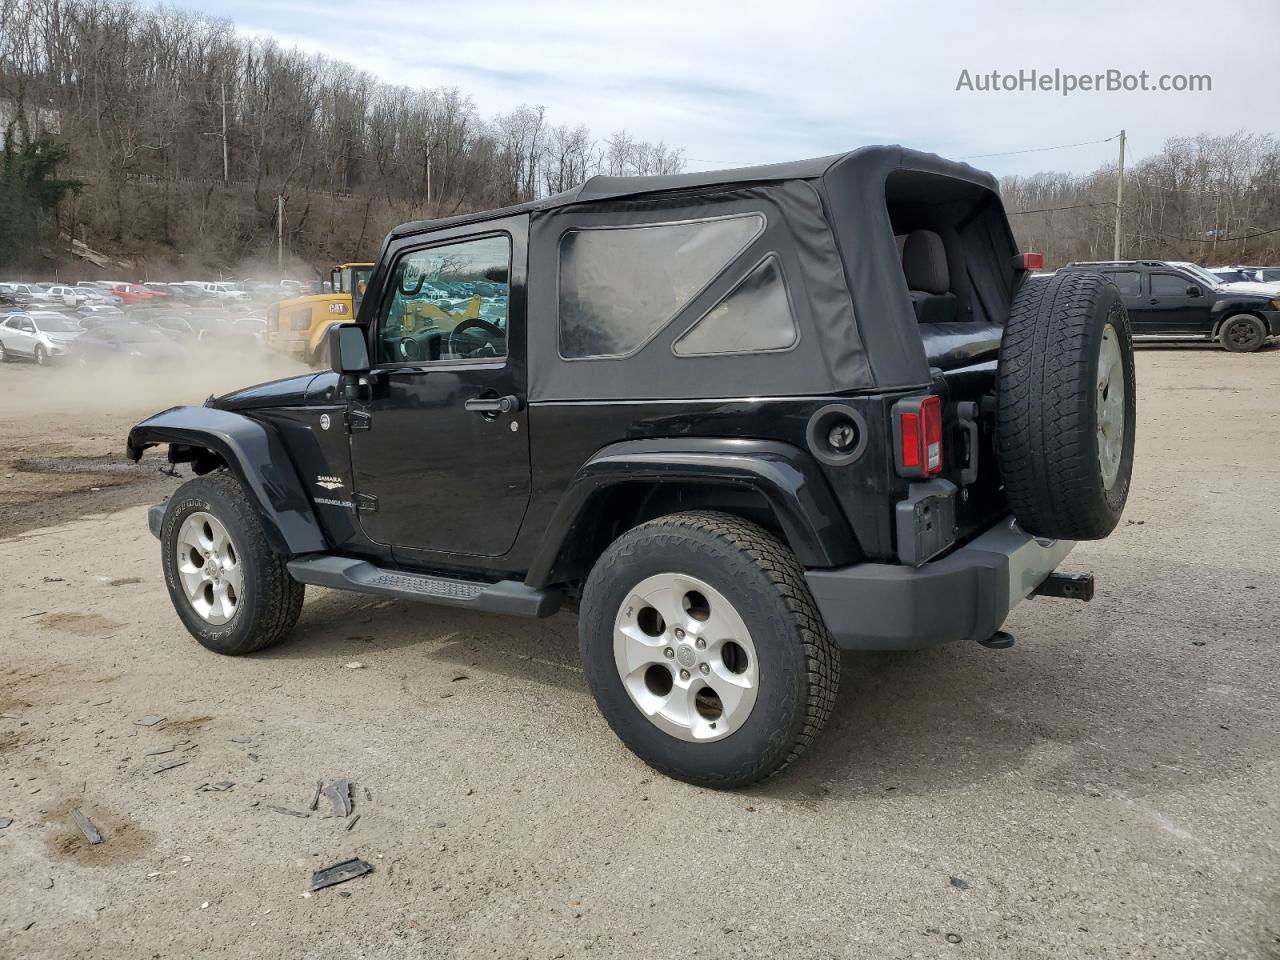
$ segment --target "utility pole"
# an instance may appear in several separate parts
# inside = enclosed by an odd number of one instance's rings
[[[1124,166],[1126,135],[1122,128],[1119,135],[1119,158],[1117,184],[1113,254],[1113,260],[1121,260],[1121,242],[1122,212],[1124,181]]]
[[[225,81],[222,81],[221,87],[222,134],[221,132],[223,162],[224,186],[229,185],[229,159],[226,92]]]
[[[277,198],[277,268],[278,274],[283,272],[283,250],[284,228],[284,210],[285,198],[281,193]]]

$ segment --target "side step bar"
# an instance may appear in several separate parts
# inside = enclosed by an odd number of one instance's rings
[[[548,617],[559,609],[562,599],[561,592],[535,589],[520,581],[508,580],[495,583],[438,577],[382,568],[362,560],[326,555],[288,560],[287,568],[294,579],[302,583],[369,594],[475,609],[495,613],[529,617]]]

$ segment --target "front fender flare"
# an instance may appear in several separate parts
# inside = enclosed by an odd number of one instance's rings
[[[764,496],[799,562],[807,568],[825,568],[850,563],[860,558],[856,540],[821,470],[808,453],[788,443],[750,439],[689,437],[616,442],[601,449],[582,466],[556,507],[525,580],[532,586],[546,586],[551,580],[563,547],[580,532],[592,498],[612,486],[638,481],[658,483],[713,483],[745,486]]]
[[[127,451],[129,458],[137,462],[145,449],[160,443],[207,449],[218,455],[241,482],[258,512],[269,544],[273,551],[286,556],[325,551],[328,547],[309,500],[286,449],[274,428],[244,415],[214,408],[185,406],[172,408],[134,425],[128,436]]]

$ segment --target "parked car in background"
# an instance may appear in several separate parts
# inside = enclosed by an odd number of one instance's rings
[[[26,283],[7,283],[0,285],[0,291],[8,294],[20,305],[42,302],[43,298],[43,291],[34,285]]]
[[[133,305],[149,304],[156,298],[157,294],[144,286],[130,283],[112,283],[111,292],[115,298],[124,304]]]
[[[1128,261],[1077,262],[1066,265],[1058,271],[1083,271],[1101,273],[1119,287],[1135,340],[1215,340],[1232,353],[1258,351],[1271,337],[1280,337],[1280,298],[1262,291],[1221,284],[1217,277],[1195,264],[1151,260]]]
[[[77,321],[63,314],[51,311],[25,311],[11,314],[0,323],[0,361],[6,361],[14,357],[29,359],[40,365],[66,356],[72,342],[84,334],[84,330]]]
[[[185,349],[170,336],[149,324],[134,322],[111,322],[101,324],[81,336],[75,344],[74,357],[76,363],[84,368],[108,362],[127,362],[144,368],[150,364],[182,359]]]
[[[100,303],[87,303],[78,308],[77,313],[80,323],[85,329],[89,329],[106,320],[119,318],[123,319],[127,316],[121,308],[112,304]]]
[[[73,309],[86,301],[89,297],[82,291],[78,290],[74,287],[65,285],[53,285],[46,290],[44,300],[49,303],[59,303],[63,306]]]

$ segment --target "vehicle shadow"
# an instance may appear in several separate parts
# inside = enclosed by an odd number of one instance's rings
[[[1266,665],[1268,647],[1249,634],[1225,632],[1215,642],[1230,646],[1232,658],[1257,658],[1256,691],[1216,682],[1213,651],[1204,647],[1205,625],[1177,614],[1118,617],[1101,610],[1038,607],[1035,612],[1015,611],[1010,627],[1020,639],[1010,651],[990,651],[968,642],[914,653],[844,653],[840,696],[829,722],[804,755],[780,776],[743,792],[747,795],[806,804],[940,793],[999,778],[1029,779],[1037,789],[1059,794],[1134,797],[1239,775],[1280,742],[1280,717],[1271,706],[1280,694],[1280,682]],[[537,621],[327,591],[307,603],[298,637],[257,655],[264,658],[354,660],[369,652],[422,647],[421,658],[442,688],[455,678],[484,676],[557,688],[584,710],[594,710],[578,658],[576,616],[568,612]],[[601,722],[599,736],[612,736]]]

